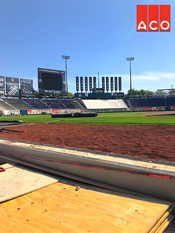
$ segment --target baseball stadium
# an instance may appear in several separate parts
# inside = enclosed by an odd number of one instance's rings
[[[175,233],[175,67],[174,18],[175,1],[152,0],[148,1],[140,0],[18,0],[0,0],[0,233]]]
[[[174,132],[175,118],[175,96],[171,95],[151,97],[133,97],[125,98],[122,88],[122,77],[102,77],[97,86],[97,77],[76,77],[76,89],[75,98],[67,96],[68,90],[68,81],[64,71],[38,68],[38,86],[40,98],[33,97],[33,80],[1,76],[0,121],[0,143],[1,181],[2,193],[0,197],[2,209],[6,210],[2,218],[3,222],[7,221],[8,205],[15,205],[19,211],[24,202],[24,209],[29,215],[29,208],[26,198],[33,204],[36,200],[36,205],[30,214],[30,224],[26,225],[23,214],[18,216],[18,211],[13,213],[17,216],[14,221],[16,232],[20,232],[20,227],[27,227],[25,232],[29,232],[36,225],[37,232],[46,232],[47,227],[51,232],[59,226],[63,232],[86,232],[87,228],[95,232],[102,232],[102,228],[106,228],[111,232],[140,232],[145,217],[145,228],[142,232],[163,232],[174,218],[175,188],[175,159],[174,146],[175,136]],[[59,224],[54,222],[56,218],[52,214],[41,218],[37,224],[35,211],[36,207],[41,210],[52,212],[61,211],[63,217]],[[70,190],[64,193],[59,192],[59,199],[63,194],[64,198],[62,205],[72,197],[72,202],[69,206],[70,213],[69,217],[65,208],[61,209],[55,207],[57,193],[57,189]],[[90,226],[86,219],[89,215],[87,211],[92,211],[97,197],[97,206],[99,198],[105,210],[98,207],[96,211],[100,214],[96,225],[94,216]],[[76,200],[73,191],[80,192],[80,204],[83,215],[77,214],[79,225],[73,221]],[[117,221],[115,225],[112,219],[103,222],[101,218],[105,217],[110,214]],[[134,221],[131,214],[125,216],[127,211],[136,211]],[[53,202],[47,200],[46,193],[53,197]],[[129,204],[132,199],[133,205],[126,208],[124,202]],[[43,199],[46,204],[38,203],[37,198]],[[91,206],[89,209],[81,206],[86,204]],[[48,221],[48,225],[43,227],[43,221]],[[117,213],[121,214],[121,219],[114,215]],[[38,180],[36,187],[31,185]],[[115,206],[108,209],[114,203],[119,203]],[[18,227],[15,221],[21,221]],[[102,87],[98,86],[101,80]],[[89,195],[89,201],[85,196]],[[104,216],[104,210],[108,214]],[[144,216],[140,215],[143,210]],[[10,184],[10,189],[6,187]],[[123,220],[128,222],[123,224]],[[105,196],[101,195],[105,192]]]

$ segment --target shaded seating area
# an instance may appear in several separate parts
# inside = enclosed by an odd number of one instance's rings
[[[32,109],[48,109],[49,107],[41,101],[38,99],[23,99],[24,102],[30,106],[31,106]]]
[[[162,107],[175,106],[175,97],[173,96],[170,96],[166,97],[151,97],[144,99],[146,98],[131,98],[127,100],[126,99],[126,104],[127,102],[128,106],[130,106],[134,108],[135,107]]]
[[[5,100],[6,99],[0,99],[0,110],[14,110],[14,107],[8,104]]]
[[[69,109],[82,109],[83,107],[84,106],[80,106],[82,105],[77,101],[73,99],[60,99],[60,101],[63,105],[64,104],[65,107]]]
[[[64,109],[67,107],[62,103],[60,103],[62,102],[56,99],[42,99],[42,100],[49,108],[56,109]]]
[[[158,98],[160,97],[156,98],[152,97],[154,98],[148,98],[147,100],[150,108],[151,107],[157,107],[166,106],[166,101],[165,103],[166,98]]]
[[[30,109],[30,106],[28,105],[24,102],[23,101],[22,99],[5,99],[5,102],[9,104],[15,108],[16,109],[18,110],[25,109],[23,110]]]

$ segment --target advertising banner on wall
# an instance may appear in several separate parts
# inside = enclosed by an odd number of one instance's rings
[[[23,85],[28,85],[33,86],[33,80],[31,79],[20,79],[20,84]]]
[[[33,96],[33,86],[27,85],[21,85],[21,96]]]
[[[6,83],[6,95],[11,96],[19,96],[19,85],[16,83]]]
[[[15,83],[19,85],[19,78],[7,77],[6,78],[6,83]]]
[[[21,96],[33,96],[33,80],[31,79],[20,79]]]
[[[0,95],[4,95],[5,93],[5,88],[4,81],[4,77],[2,76],[0,76]]]

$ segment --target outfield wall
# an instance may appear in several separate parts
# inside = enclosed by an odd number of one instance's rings
[[[88,110],[85,109],[34,109],[30,110],[27,110],[27,114],[24,115],[37,115],[46,114],[50,114],[63,113],[61,114],[67,113],[71,113],[84,112]]]
[[[90,109],[91,112],[104,113],[105,113],[112,112],[110,113],[115,112],[126,112],[127,111],[126,108],[119,108],[117,109]]]

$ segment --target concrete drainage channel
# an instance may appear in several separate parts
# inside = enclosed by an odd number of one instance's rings
[[[53,146],[42,145],[38,144],[21,142],[9,140],[0,139],[0,157],[9,162],[13,161],[22,164],[69,178],[114,190],[118,187],[147,195],[150,195],[156,197],[175,203],[175,163],[171,162],[157,161],[151,161],[147,159],[138,159],[130,157],[123,157],[118,155],[103,153],[81,150],[77,150],[70,148],[64,148]]]
[[[21,125],[26,123],[22,122],[24,121],[0,121],[0,133],[2,129],[3,130],[8,130],[9,132],[9,129],[6,129],[6,127],[15,126]],[[6,162],[7,161],[2,158],[0,158],[0,164],[2,164]]]
[[[24,124],[24,122],[22,121],[0,121],[0,129],[11,126],[14,126]]]

